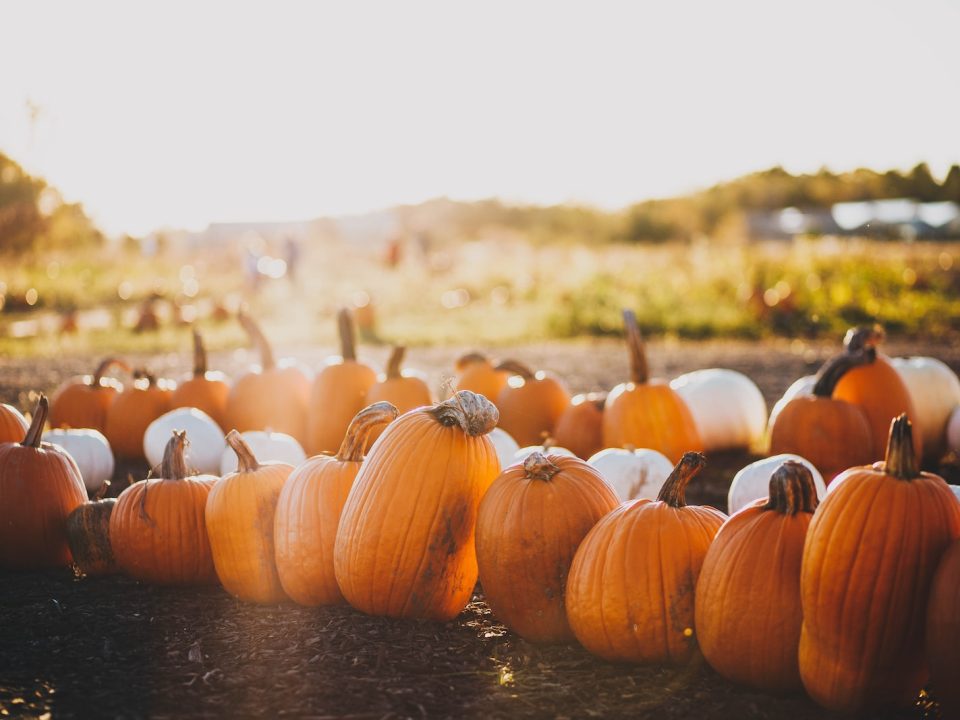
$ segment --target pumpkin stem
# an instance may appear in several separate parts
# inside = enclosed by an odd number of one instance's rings
[[[498,371],[506,371],[522,377],[526,382],[535,378],[535,373],[530,367],[517,360],[507,359],[499,363],[494,369]]]
[[[819,503],[812,474],[804,464],[796,461],[788,460],[775,470],[770,479],[768,501],[761,509],[775,511],[785,515],[795,515],[799,512],[813,513]]]
[[[130,372],[130,367],[126,362],[117,358],[109,357],[100,362],[95,371],[89,386],[95,387],[99,387],[103,377],[111,368],[115,366],[127,372]]]
[[[686,506],[685,491],[687,484],[706,466],[706,460],[703,454],[695,452],[686,452],[665,482],[661,489],[657,499],[675,508],[681,508]]]
[[[527,479],[532,479],[544,481],[550,481],[561,470],[546,455],[540,452],[535,452],[527,456],[523,463],[523,467],[526,474]]]
[[[133,377],[135,382],[139,380],[146,380],[147,382],[146,387],[153,387],[156,382],[156,376],[147,369],[145,368],[136,368],[133,372]]]
[[[630,361],[631,380],[636,385],[642,385],[647,383],[649,379],[649,370],[644,345],[635,314],[632,310],[625,308],[622,312]]]
[[[103,500],[106,496],[108,491],[111,486],[111,481],[107,479],[103,481],[103,482],[98,489],[93,498],[94,502]]]
[[[263,371],[272,370],[276,365],[275,359],[272,348],[269,342],[259,326],[253,319],[242,310],[239,310],[237,317],[241,325],[253,344],[257,346],[261,357],[261,368]]]
[[[392,351],[386,367],[386,379],[396,379],[402,377],[402,365],[406,350],[405,346],[395,346]]]
[[[49,411],[49,405],[47,397],[41,393],[29,427],[21,444],[25,447],[40,448],[42,439],[42,435]]]
[[[891,423],[884,465],[884,472],[901,480],[910,480],[920,475],[913,446],[912,425],[906,413],[902,413],[896,418]]]
[[[202,336],[198,330],[194,328],[192,333],[193,335],[194,359],[193,373],[195,378],[203,379],[207,371],[207,355]]]
[[[173,430],[171,438],[165,447],[161,468],[160,477],[164,479],[181,480],[189,475],[185,457],[185,451],[189,443],[184,430]]]
[[[855,327],[848,330],[844,338],[843,344],[846,351],[852,353],[857,352],[866,348],[875,348],[884,339],[885,335],[883,328],[878,324],[868,327]]]
[[[254,454],[249,446],[237,430],[233,428],[225,437],[226,442],[234,451],[238,458],[238,468],[237,472],[251,472],[257,470],[260,466]]]
[[[469,365],[477,363],[489,363],[489,359],[481,353],[477,352],[473,352],[462,355],[455,362],[455,368],[459,373],[466,369]]]
[[[422,411],[429,414],[442,425],[448,427],[458,426],[463,432],[471,436],[481,436],[491,431],[497,424],[499,420],[499,413],[495,405],[482,395],[465,390],[460,390],[450,399]]]
[[[336,456],[337,460],[343,462],[359,462],[363,460],[367,437],[375,427],[388,424],[398,417],[399,411],[394,405],[386,401],[381,401],[372,404],[363,409],[352,419]]]
[[[352,313],[349,308],[344,307],[339,310],[337,315],[339,335],[341,346],[341,356],[344,362],[356,360],[356,343],[355,330]]]
[[[876,358],[876,350],[872,347],[866,347],[854,352],[842,352],[828,360],[819,370],[815,384],[812,390],[812,394],[817,397],[826,398],[832,397],[835,388],[840,379],[848,372],[855,367],[873,363]]]

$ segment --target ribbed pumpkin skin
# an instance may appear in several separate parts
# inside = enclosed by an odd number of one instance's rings
[[[230,429],[226,425],[226,408],[230,387],[222,373],[211,371],[201,376],[195,376],[181,382],[171,395],[170,402],[170,409],[185,407],[191,407],[199,409],[211,417],[225,432]]]
[[[942,717],[960,717],[960,541],[955,541],[943,555],[933,580],[927,614],[926,639],[926,649],[930,670],[931,689],[934,696],[941,704]]]
[[[143,439],[147,428],[153,421],[170,410],[171,387],[165,384],[131,387],[118,394],[109,408],[103,432],[116,456],[133,459],[144,459]]]
[[[579,395],[574,397],[571,403],[559,418],[554,429],[553,438],[557,446],[566,447],[582,459],[586,460],[604,448],[603,437],[603,400],[595,396]]]
[[[23,440],[27,431],[28,425],[23,415],[13,406],[6,404],[0,404],[0,443],[13,442],[19,442]]]
[[[68,382],[60,387],[51,397],[50,425],[54,428],[91,428],[101,432],[105,430],[108,410],[123,387],[116,381],[108,378],[103,378],[100,385],[90,385],[93,376],[85,376]]]
[[[801,677],[809,696],[832,711],[857,712],[869,707],[911,704],[928,677],[923,654],[924,623],[931,580],[941,555],[952,540],[960,535],[960,507],[943,479],[928,474],[906,482],[868,467],[850,468],[834,480],[834,486],[819,507],[810,526],[803,556],[801,583],[803,618],[799,657]]]
[[[575,639],[567,621],[564,599],[568,570],[581,540],[599,520],[618,505],[617,495],[594,469],[580,459],[548,454],[544,458],[558,470],[548,479],[531,476],[528,471],[535,463],[518,464],[507,469],[495,480],[481,501],[477,517],[476,549],[480,580],[485,597],[495,616],[509,628],[528,641],[539,643],[563,642]]]
[[[283,601],[286,597],[277,573],[274,545],[274,524],[278,499],[283,486],[294,467],[281,463],[266,463],[251,471],[240,471],[228,474],[215,483],[207,499],[206,512],[206,526],[217,575],[226,590],[243,600],[269,604]]]
[[[653,449],[662,453],[674,463],[678,462],[685,451],[702,451],[702,443],[692,415],[682,398],[665,381],[651,380],[643,384],[625,383],[616,386],[608,396],[603,415],[603,443],[605,447],[625,447],[630,446]]]
[[[348,360],[344,362],[328,365],[316,375],[311,392],[307,451],[312,454],[327,452],[336,452],[343,440],[350,421],[367,403],[367,393],[377,380],[376,372],[368,366],[356,361]]]
[[[132,578],[150,583],[168,585],[188,585],[215,582],[216,578],[204,518],[207,497],[218,478],[208,475],[187,477],[182,479],[150,479],[137,482],[125,489],[119,497],[110,520],[110,536],[114,554],[121,569]]]
[[[273,367],[265,370],[252,370],[236,379],[228,395],[225,412],[227,426],[240,432],[255,430],[269,430],[290,435],[303,445],[307,436],[307,410],[310,393],[310,381],[297,367]]]
[[[109,531],[110,518],[116,503],[115,497],[82,504],[68,516],[66,529],[68,542],[74,563],[83,574],[89,576],[101,576],[119,573],[120,569],[113,554]]]
[[[495,402],[500,412],[500,427],[512,436],[521,447],[538,445],[543,442],[545,435],[552,435],[557,422],[570,403],[570,394],[562,381],[541,371],[531,378],[526,379],[516,376],[500,392]]]
[[[444,621],[452,619],[467,605],[476,583],[475,525],[479,501],[499,472],[499,463],[491,441],[484,436],[469,436],[458,427],[441,425],[426,408],[407,413],[389,425],[366,459],[354,483],[342,513],[335,546],[335,574],[342,593],[350,605],[371,615],[426,618]]]

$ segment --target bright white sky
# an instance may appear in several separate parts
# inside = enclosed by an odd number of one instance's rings
[[[68,200],[81,201],[106,231],[143,233],[162,225],[202,228],[210,221],[309,219],[323,214],[361,211],[443,195],[466,200],[492,196],[542,203],[574,201],[615,208],[643,198],[677,193],[779,163],[792,170],[907,167],[926,159],[936,174],[960,159],[960,3],[954,0],[769,2],[764,0],[684,2],[478,2],[265,2],[240,6],[230,0],[146,3],[11,1],[0,3],[0,150],[60,188]],[[26,101],[41,108],[32,127]]]

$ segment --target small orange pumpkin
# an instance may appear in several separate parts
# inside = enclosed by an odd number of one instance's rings
[[[145,459],[144,444],[144,435],[148,426],[156,419],[170,410],[170,400],[175,384],[172,380],[158,379],[152,374],[140,368],[134,372],[134,384],[117,395],[109,409],[103,433],[115,455],[122,458],[137,459]]]
[[[23,415],[14,406],[7,404],[0,404],[0,443],[11,442],[18,442],[22,440],[29,427],[29,425]]]
[[[483,395],[495,403],[501,391],[505,388],[510,377],[510,372],[496,369],[494,364],[484,354],[474,352],[463,355],[456,361],[455,368],[458,376],[454,386],[454,391],[466,390]]]
[[[926,654],[930,669],[931,688],[934,696],[940,703],[943,718],[960,716],[960,541],[954,541],[944,554],[939,564],[931,586],[926,625]]]
[[[537,445],[547,436],[552,436],[557,422],[570,403],[570,395],[563,380],[543,371],[535,372],[526,365],[514,360],[505,360],[495,368],[513,373],[497,398],[496,405],[500,412],[500,427],[512,436],[521,447]]]
[[[387,402],[395,406],[400,414],[433,403],[432,395],[426,382],[418,373],[402,370],[402,364],[406,349],[401,346],[393,347],[384,375],[367,391],[366,403]],[[368,437],[368,450],[384,430],[381,426],[372,430]]]
[[[376,428],[392,422],[398,415],[397,408],[386,402],[377,402],[360,411],[351,423],[339,451],[335,456],[325,455],[314,456],[295,469],[284,485],[278,500],[274,529],[275,556],[279,579],[287,595],[297,603],[310,606],[339,604],[345,602],[335,579],[333,554],[336,535],[342,510],[361,464],[368,434]]]
[[[557,446],[565,447],[585,461],[604,448],[603,437],[603,411],[606,400],[606,393],[577,394],[557,421],[554,431],[553,440]]]
[[[60,386],[54,393],[50,401],[50,426],[56,428],[95,429],[103,433],[106,423],[107,412],[117,394],[123,390],[123,386],[116,380],[105,376],[110,369],[117,367],[129,373],[130,369],[126,363],[115,358],[107,358],[100,363],[93,374],[72,379]]]
[[[646,355],[639,328],[632,310],[623,310],[623,316],[630,359],[631,381],[617,385],[608,395],[603,415],[603,443],[605,447],[617,448],[636,447],[657,450],[676,464],[684,451],[698,451],[703,449],[698,430],[691,412],[682,397],[663,380],[650,379]]]
[[[226,408],[230,387],[224,374],[219,371],[207,371],[207,355],[201,334],[194,328],[193,333],[194,355],[194,364],[192,377],[181,382],[171,395],[171,409],[186,407],[196,408],[206,413],[220,426],[222,430],[226,430]]]

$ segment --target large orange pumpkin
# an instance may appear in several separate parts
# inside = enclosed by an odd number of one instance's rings
[[[371,404],[378,402],[387,402],[395,406],[401,414],[422,406],[430,405],[433,401],[429,387],[423,378],[419,373],[402,370],[405,348],[401,346],[393,347],[384,375],[378,378],[377,382],[368,389],[365,402]],[[377,427],[369,434],[367,448],[371,446],[383,431],[383,427]]]
[[[108,371],[116,367],[128,372],[130,368],[126,363],[115,358],[107,358],[100,363],[93,374],[71,379],[59,387],[54,393],[50,401],[50,426],[56,428],[95,429],[103,433],[105,427],[107,412],[115,397],[124,388],[117,380],[105,376]]]
[[[166,446],[160,469],[160,477],[136,482],[121,493],[110,519],[110,540],[117,562],[123,571],[132,578],[151,583],[171,585],[185,585],[212,582],[216,579],[204,518],[207,497],[218,478],[211,475],[190,475],[184,456],[187,440],[185,431],[175,431]]]
[[[0,443],[0,569],[31,570],[70,565],[72,558],[67,541],[66,522],[68,516],[88,499],[79,470],[71,457],[59,447],[40,441],[48,413],[48,400],[41,394],[30,425],[21,443]]]
[[[475,524],[479,501],[500,470],[493,444],[485,436],[497,423],[497,409],[486,398],[468,391],[460,391],[452,398],[433,407],[413,410],[391,423],[364,462],[350,492],[342,514],[335,544],[335,574],[343,595],[352,606],[368,614],[450,620],[467,605],[476,583]]]
[[[591,393],[576,395],[557,421],[553,435],[553,440],[557,446],[567,448],[582,459],[588,459],[604,448],[603,437],[603,411],[606,400],[606,393]]]
[[[474,352],[463,355],[456,360],[455,368],[458,375],[454,387],[454,391],[467,390],[483,395],[495,403],[500,393],[507,384],[510,377],[510,372],[496,369],[495,364],[483,354]]]
[[[302,446],[306,439],[307,412],[310,390],[310,381],[302,371],[292,363],[277,363],[272,347],[256,322],[242,311],[238,316],[240,323],[260,352],[261,364],[253,367],[236,379],[228,394],[225,413],[226,426],[242,432],[254,430],[266,430],[292,435]]]
[[[504,360],[495,369],[514,373],[496,399],[496,405],[500,413],[500,427],[514,438],[521,447],[540,445],[547,436],[552,436],[557,422],[570,403],[570,394],[565,384],[561,379],[543,371],[535,372],[526,365],[515,360]]]
[[[685,453],[663,486],[656,502],[644,499],[622,504],[598,522],[584,539],[576,553],[567,579],[566,602],[568,620],[577,639],[590,652],[610,661],[680,664],[689,661],[695,654],[694,619],[695,585],[708,547],[727,516],[714,508],[685,505],[685,489],[689,481],[703,468],[705,461],[701,453]]]
[[[617,385],[608,395],[603,415],[603,443],[605,447],[625,448],[629,446],[658,450],[675,464],[685,451],[699,451],[703,448],[694,419],[684,400],[664,380],[650,379],[645,350],[634,313],[624,309],[623,314],[631,367],[631,381]]]
[[[13,442],[18,442],[22,440],[25,435],[29,425],[23,415],[13,406],[6,404],[0,404],[0,443]]]
[[[366,404],[366,397],[369,390],[377,381],[375,370],[356,360],[356,344],[353,318],[349,309],[343,307],[338,314],[338,326],[341,345],[341,356],[329,358],[326,365],[316,376],[310,394],[308,431],[306,449],[310,453],[334,452],[341,445],[350,421]]]
[[[924,626],[931,582],[938,563],[952,540],[960,536],[960,507],[946,483],[938,476],[917,471],[910,423],[904,414],[893,423],[885,461],[869,466],[852,468],[838,476],[812,519],[804,549],[801,580],[803,623],[799,651],[799,667],[804,686],[813,699],[828,709],[853,713],[872,708],[912,703],[928,678],[924,655]]]
[[[225,438],[238,456],[238,470],[225,476],[216,482],[207,499],[205,518],[209,540],[217,575],[226,590],[241,599],[261,603],[277,603],[286,599],[276,568],[274,541],[274,525],[278,499],[283,486],[293,469],[290,465],[282,463],[259,463],[239,433],[233,429]]]
[[[926,653],[930,669],[930,679],[933,696],[941,703],[942,717],[960,717],[960,541],[955,541],[944,554],[940,562],[932,583],[927,614],[926,635]]]
[[[731,681],[766,690],[782,691],[802,688],[798,665],[798,650],[801,626],[800,584],[801,562],[806,533],[817,504],[816,488],[810,470],[800,463],[788,460],[774,472],[769,481],[769,498],[755,502],[729,518],[721,528],[707,552],[696,587],[695,614],[697,640],[705,658],[716,671]]]
[[[224,374],[219,371],[207,371],[207,354],[199,330],[193,329],[194,354],[193,373],[192,377],[181,382],[171,396],[171,409],[183,407],[193,407],[205,412],[226,432],[226,408],[230,387]]]
[[[117,395],[109,408],[103,433],[115,455],[122,458],[137,459],[144,459],[144,435],[148,426],[156,419],[170,410],[170,397],[176,384],[172,381],[158,378],[144,370],[138,370],[134,372],[135,383]]]
[[[492,485],[481,501],[477,517],[476,547],[479,576],[487,602],[496,617],[517,634],[532,642],[562,642],[574,639],[566,617],[564,594],[570,564],[581,541],[598,520],[619,505],[616,493],[593,468],[578,458],[534,452],[522,463],[507,468]]]
[[[377,402],[360,411],[351,423],[337,455],[320,455],[311,458],[296,468],[285,483],[279,497],[274,528],[275,556],[279,578],[286,594],[297,603],[310,606],[340,604],[344,601],[334,574],[334,546],[341,513],[362,461],[368,435],[376,428],[392,422],[398,415],[397,408],[386,402]]]

